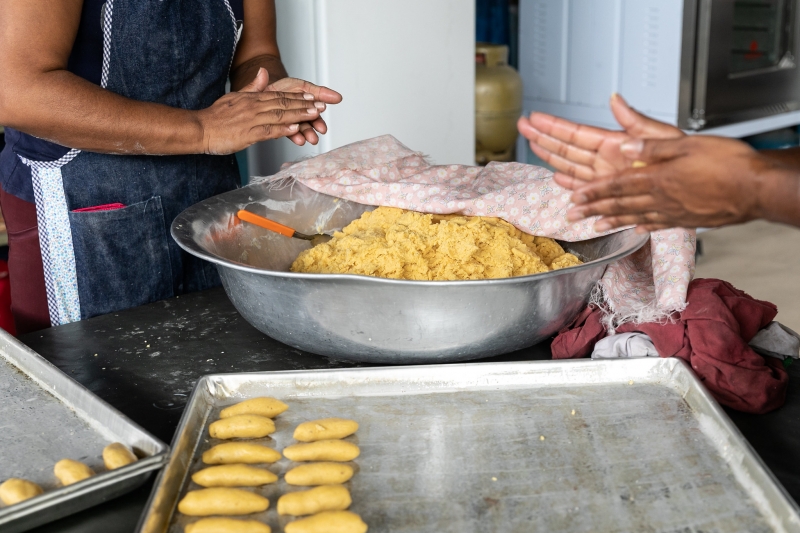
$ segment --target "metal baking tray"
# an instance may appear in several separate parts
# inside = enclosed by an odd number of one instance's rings
[[[10,477],[21,477],[36,482],[44,488],[45,494],[12,506],[0,506],[0,531],[7,533],[21,532],[109,500],[134,489],[143,483],[153,471],[161,468],[167,459],[169,448],[6,332],[0,330],[0,482]],[[90,479],[65,487],[59,485],[53,473],[54,464],[63,457],[85,462],[98,474]],[[102,449],[111,442],[121,442],[133,448],[141,460],[128,466],[109,472],[105,471],[102,459]]]
[[[348,483],[353,497],[352,511],[360,513],[372,532],[555,531],[586,532],[742,532],[800,532],[798,508],[691,371],[678,359],[645,358],[632,360],[540,362],[397,367],[211,375],[199,380],[176,434],[169,463],[161,473],[139,527],[141,533],[180,533],[190,520],[174,510],[185,491],[198,488],[187,477],[202,466],[198,456],[218,441],[208,438],[207,425],[218,417],[219,409],[250,397],[269,395],[285,400],[291,408],[276,419],[277,431],[268,442],[279,451],[292,442],[292,429],[301,421],[338,415],[358,420],[360,428],[354,439],[362,449],[354,478]],[[271,509],[255,516],[280,532],[287,521],[274,510],[277,496],[289,490],[283,481],[259,490],[270,499]],[[282,460],[269,468],[283,475],[290,462]]]

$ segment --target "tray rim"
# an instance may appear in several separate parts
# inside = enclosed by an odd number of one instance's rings
[[[579,359],[520,361],[483,363],[470,362],[423,365],[414,365],[270,371],[208,374],[198,380],[189,398],[171,443],[169,457],[165,466],[159,473],[135,531],[139,533],[154,533],[168,530],[178,502],[172,502],[165,530],[148,529],[148,521],[155,518],[154,506],[172,466],[173,457],[181,442],[187,438],[185,434],[196,404],[208,398],[203,417],[202,430],[217,392],[223,392],[216,382],[224,378],[279,375],[284,377],[316,375],[337,375],[379,373],[386,374],[398,371],[411,371],[435,374],[435,370],[461,368],[479,369],[491,367],[512,370],[516,368],[547,366],[562,366],[587,367],[599,364],[622,365],[663,365],[683,382],[685,388],[682,392],[676,387],[672,387],[694,412],[699,407],[708,410],[729,437],[739,445],[743,454],[740,464],[749,459],[758,475],[762,475],[791,514],[792,524],[773,524],[775,531],[800,531],[800,506],[789,494],[784,487],[686,362],[678,358],[644,357],[597,360]],[[201,432],[192,442],[192,458],[200,441]],[[182,488],[190,470],[186,468],[180,474]],[[437,390],[426,390],[419,394],[437,394]],[[565,386],[557,383],[550,385],[538,385],[542,387]],[[764,502],[753,501],[760,510]],[[745,489],[749,496],[753,499],[752,491]],[[722,457],[729,465],[730,459]],[[653,380],[657,385],[661,380]],[[452,390],[442,390],[446,394]],[[235,398],[229,394],[226,398]]]
[[[23,527],[19,531],[45,524],[106,501],[110,489],[122,486],[122,491],[113,492],[115,497],[130,491],[142,484],[150,473],[163,467],[169,458],[170,447],[154,436],[128,417],[63,372],[59,368],[10,334],[0,328],[0,359],[17,369],[38,386],[73,411],[81,419],[101,423],[91,418],[85,410],[70,403],[64,393],[69,390],[84,396],[120,422],[148,439],[157,452],[136,462],[112,471],[105,471],[75,484],[50,490],[41,495],[14,505],[0,507],[0,524],[4,531],[17,531],[14,525]],[[48,516],[46,510],[91,495],[95,495],[87,505],[77,505],[71,509]],[[16,356],[10,353],[12,349],[19,352]],[[48,383],[47,377],[58,383]]]

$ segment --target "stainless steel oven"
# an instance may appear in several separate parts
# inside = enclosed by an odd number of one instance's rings
[[[678,123],[682,128],[696,130],[745,121],[800,109],[800,70],[798,66],[800,35],[798,0],[685,0],[682,44],[680,100]]]
[[[524,81],[524,112],[542,111],[575,121],[607,128],[619,127],[608,108],[608,98],[614,91],[624,95],[633,106],[652,117],[685,129],[739,137],[800,124],[800,50],[800,0],[520,0],[520,72]],[[520,143],[518,153],[527,154],[524,141]]]

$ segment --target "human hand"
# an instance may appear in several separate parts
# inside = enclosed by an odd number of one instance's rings
[[[294,78],[284,78],[268,86],[266,90],[285,92],[291,92],[309,94],[313,95],[315,103],[322,113],[326,108],[326,104],[339,104],[342,100],[342,95],[337,92],[325,87],[318,86],[306,81]],[[327,126],[324,120],[320,117],[312,121],[300,124],[299,132],[289,137],[290,140],[301,147],[306,141],[315,146],[319,141],[317,133],[324,134],[327,132]]]
[[[670,125],[651,119],[632,109],[623,98],[616,94],[611,97],[610,105],[612,112],[624,131],[614,131],[583,125],[542,113],[532,113],[529,118],[522,117],[518,122],[518,128],[521,134],[529,140],[532,151],[539,157],[557,170],[554,177],[559,184],[569,189],[573,189],[582,185],[586,182],[614,174],[631,166],[631,161],[626,159],[619,150],[622,143],[633,138],[656,139],[680,138],[684,135],[681,130]]]
[[[197,115],[202,131],[201,153],[217,155],[233,154],[259,141],[295,135],[300,132],[300,123],[314,121],[319,118],[320,111],[314,103],[314,96],[300,92],[266,91],[266,70],[261,69],[254,82],[238,92],[232,92],[220,98],[208,108],[198,111]]]
[[[671,140],[651,140],[631,139],[620,145],[620,153],[630,162],[626,170],[577,188],[571,197],[576,206],[567,211],[567,220],[574,221],[598,215],[602,217],[595,225],[595,230],[600,232],[635,224],[639,233],[675,227],[712,227],[743,222],[764,216],[762,195],[772,170],[779,169],[780,165],[759,154],[743,142],[720,137],[694,136]],[[629,168],[632,161],[641,161],[647,165]]]

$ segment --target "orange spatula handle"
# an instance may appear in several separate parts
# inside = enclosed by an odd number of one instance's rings
[[[240,219],[288,237],[293,237],[295,233],[294,229],[255,214],[245,210],[241,210],[236,214]]]

